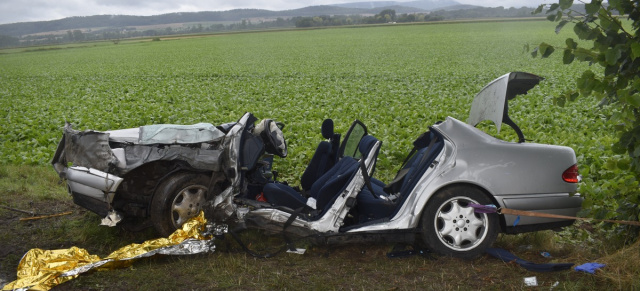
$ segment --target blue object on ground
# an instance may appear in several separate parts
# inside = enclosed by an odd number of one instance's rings
[[[506,262],[515,262],[524,268],[530,271],[539,272],[546,272],[566,270],[571,268],[575,263],[552,263],[538,264],[527,261],[520,258],[516,256],[510,252],[506,250],[498,248],[488,248],[485,252],[493,256]]]
[[[606,266],[605,264],[597,263],[586,263],[575,267],[576,272],[577,271],[581,271],[586,272],[591,274],[595,274],[595,271]]]

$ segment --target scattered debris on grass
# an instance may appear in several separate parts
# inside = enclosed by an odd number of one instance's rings
[[[2,290],[26,290],[31,289],[48,290],[60,284],[73,279],[86,272],[93,270],[107,270],[130,267],[136,259],[153,256],[157,254],[172,255],[184,255],[211,252],[215,249],[214,238],[211,234],[202,234],[205,230],[206,220],[203,213],[184,224],[182,228],[177,230],[167,238],[161,238],[147,241],[141,244],[130,244],[115,251],[103,259],[96,255],[90,255],[87,250],[74,247],[67,249],[52,250],[32,249],[26,253],[18,265],[17,280],[6,284]]]

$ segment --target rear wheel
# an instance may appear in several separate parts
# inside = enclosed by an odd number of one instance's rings
[[[186,221],[195,216],[197,216],[202,209],[206,201],[207,187],[209,181],[209,177],[203,174],[189,173],[178,173],[171,176],[166,180],[160,184],[156,191],[151,204],[151,217],[154,227],[161,235],[166,237],[182,226]]]
[[[499,231],[499,222],[496,214],[475,213],[473,208],[468,204],[492,204],[491,200],[479,189],[468,186],[456,186],[438,192],[429,202],[421,218],[422,240],[430,249],[445,255],[470,259],[480,256],[486,248],[490,247],[496,239]]]

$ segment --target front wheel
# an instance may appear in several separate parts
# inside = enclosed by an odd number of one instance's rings
[[[436,252],[449,256],[471,259],[480,256],[486,248],[490,247],[496,239],[499,231],[499,223],[497,214],[474,213],[474,208],[468,204],[479,204],[483,205],[492,204],[491,200],[479,189],[468,186],[455,186],[439,192],[429,201],[421,219],[422,240],[428,247]]]
[[[158,186],[151,204],[151,219],[155,228],[160,235],[167,237],[191,218],[198,215],[206,202],[207,186],[209,182],[209,177],[202,174],[182,172],[172,175]]]

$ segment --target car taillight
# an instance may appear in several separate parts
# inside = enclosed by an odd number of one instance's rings
[[[577,183],[581,180],[581,176],[579,174],[578,168],[577,164],[573,165],[563,172],[562,177],[565,182],[570,183]]]

